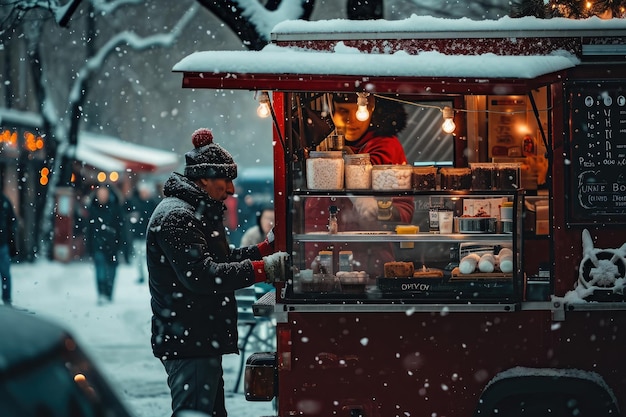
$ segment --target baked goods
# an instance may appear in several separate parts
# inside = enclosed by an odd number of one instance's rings
[[[398,277],[399,278],[405,278],[412,277],[414,272],[414,266],[412,262],[392,261],[394,262],[386,262],[384,265],[384,276],[388,278]]]
[[[480,272],[490,273],[494,272],[496,264],[496,259],[494,255],[490,253],[486,253],[481,256],[481,257],[478,263],[478,268]]]
[[[443,271],[439,269],[423,268],[418,270],[413,273],[413,278],[443,278]]]
[[[508,248],[502,248],[498,255],[499,267],[501,271],[505,273],[509,273],[513,271],[513,252]]]
[[[480,260],[480,255],[474,253],[470,253],[461,259],[459,266],[460,273],[465,274],[470,274],[474,272]]]

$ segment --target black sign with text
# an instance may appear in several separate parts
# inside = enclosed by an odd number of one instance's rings
[[[576,223],[606,221],[626,223],[626,80],[619,81],[583,83],[569,85],[570,125],[570,174],[569,178],[570,200],[570,221]]]

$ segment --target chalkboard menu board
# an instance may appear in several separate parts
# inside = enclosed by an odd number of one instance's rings
[[[570,133],[569,159],[570,165],[569,181],[570,197],[570,223],[590,223],[609,221],[613,223],[626,223],[626,79],[617,81],[574,83],[568,85]]]

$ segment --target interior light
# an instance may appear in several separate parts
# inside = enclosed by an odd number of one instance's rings
[[[257,109],[257,115],[262,118],[266,118],[270,116],[271,112],[270,107],[270,100],[269,95],[266,91],[262,91],[259,96],[259,105]]]
[[[447,106],[445,106],[442,110],[444,121],[442,127],[443,131],[449,134],[453,133],[456,127],[456,126],[453,119],[454,117],[454,111],[451,107]]]
[[[365,121],[369,118],[370,114],[368,108],[367,109],[368,99],[369,93],[357,92],[357,104],[358,108],[356,114],[357,120],[361,121]]]

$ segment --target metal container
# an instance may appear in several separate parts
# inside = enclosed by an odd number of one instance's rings
[[[496,233],[497,221],[496,217],[458,217],[459,231],[461,233]]]

